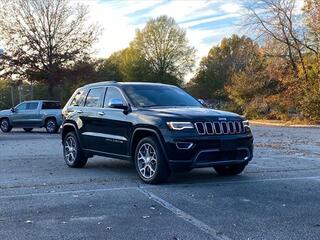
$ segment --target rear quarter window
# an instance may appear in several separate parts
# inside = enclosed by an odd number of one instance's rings
[[[83,103],[86,95],[86,92],[82,91],[78,91],[72,100],[70,104],[70,106],[74,106],[72,107],[78,106],[82,106]]]
[[[59,102],[43,102],[42,109],[61,109],[61,103]]]
[[[85,107],[101,107],[103,98],[105,93],[105,88],[94,88],[90,90],[87,96],[85,103]]]

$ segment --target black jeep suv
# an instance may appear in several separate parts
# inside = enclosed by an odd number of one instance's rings
[[[147,183],[159,183],[165,181],[172,171],[185,171],[200,167],[213,167],[221,175],[233,175],[241,173],[253,156],[253,137],[248,122],[242,117],[237,114],[205,108],[201,103],[179,88],[171,85],[148,83],[130,83],[103,82],[88,85],[77,89],[62,111],[64,119],[62,127],[62,137],[64,156],[67,165],[71,167],[83,167],[87,162],[88,158],[97,155],[133,161],[140,178]]]

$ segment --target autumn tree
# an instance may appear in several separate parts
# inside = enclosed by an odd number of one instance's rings
[[[122,51],[122,61],[120,65],[119,65],[121,73],[123,77],[123,81],[136,82],[136,81],[141,82],[150,82],[161,81],[158,78],[157,73],[154,72],[150,65],[144,57],[136,47],[131,42],[130,46]]]
[[[319,86],[319,92],[320,90],[320,2],[317,0],[305,0],[305,4],[303,10],[304,14],[304,20],[307,30],[306,29],[305,43],[308,47],[308,48],[315,57],[317,65],[318,72]]]
[[[143,64],[147,63],[150,70],[154,74],[155,78],[153,81],[162,82],[167,82],[177,84],[182,83],[183,77],[192,70],[195,62],[195,49],[189,45],[185,30],[178,26],[174,19],[166,16],[161,16],[157,18],[149,20],[144,28],[140,30],[137,30],[135,38],[131,45],[132,49],[130,53],[135,54],[127,57],[133,57],[138,60]]]
[[[48,94],[49,98],[53,98],[53,89],[55,85],[62,83],[65,69],[90,53],[90,48],[97,39],[99,32],[99,26],[88,23],[88,9],[83,5],[72,3],[67,0],[0,0],[0,25],[1,39],[4,44],[5,52],[2,60],[3,76],[7,77],[13,74],[18,74],[26,79],[33,80],[44,83],[48,86]]]
[[[245,25],[259,37],[264,37],[264,40],[274,40],[283,46],[283,51],[278,53],[280,55],[287,58],[290,62],[293,71],[296,77],[298,76],[299,64],[301,64],[304,78],[307,80],[308,76],[305,61],[303,57],[303,52],[305,47],[303,43],[303,31],[298,23],[299,21],[299,16],[295,12],[297,7],[296,0],[262,0],[258,2],[253,1],[252,4],[247,4],[247,12]]]
[[[192,93],[202,98],[210,98],[226,100],[227,99],[227,95],[224,89],[225,86],[230,83],[231,78],[233,74],[244,70],[248,65],[252,64],[256,61],[258,48],[257,44],[249,38],[245,36],[240,37],[234,34],[232,37],[223,39],[219,46],[212,47],[208,54],[208,56],[203,58],[195,76],[191,81],[190,89]]]
[[[99,76],[99,79],[101,79],[105,81],[110,81],[112,80],[117,81],[123,81],[123,74],[121,71],[121,67],[123,64],[124,58],[124,54],[125,50],[121,50],[113,53],[109,57],[98,62],[97,67],[97,72]]]

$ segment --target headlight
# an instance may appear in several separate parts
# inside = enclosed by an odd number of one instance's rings
[[[244,127],[250,127],[249,122],[248,120],[244,120],[243,123]]]
[[[190,122],[167,122],[167,127],[168,125],[169,129],[173,130],[177,130],[181,131],[179,130],[189,129],[193,129],[194,127],[192,123]]]

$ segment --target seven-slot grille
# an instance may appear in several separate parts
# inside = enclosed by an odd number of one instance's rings
[[[245,130],[242,121],[219,121],[221,122],[215,121],[217,122],[197,122],[195,123],[195,127],[199,135],[211,135],[230,134],[240,134],[245,132]]]

